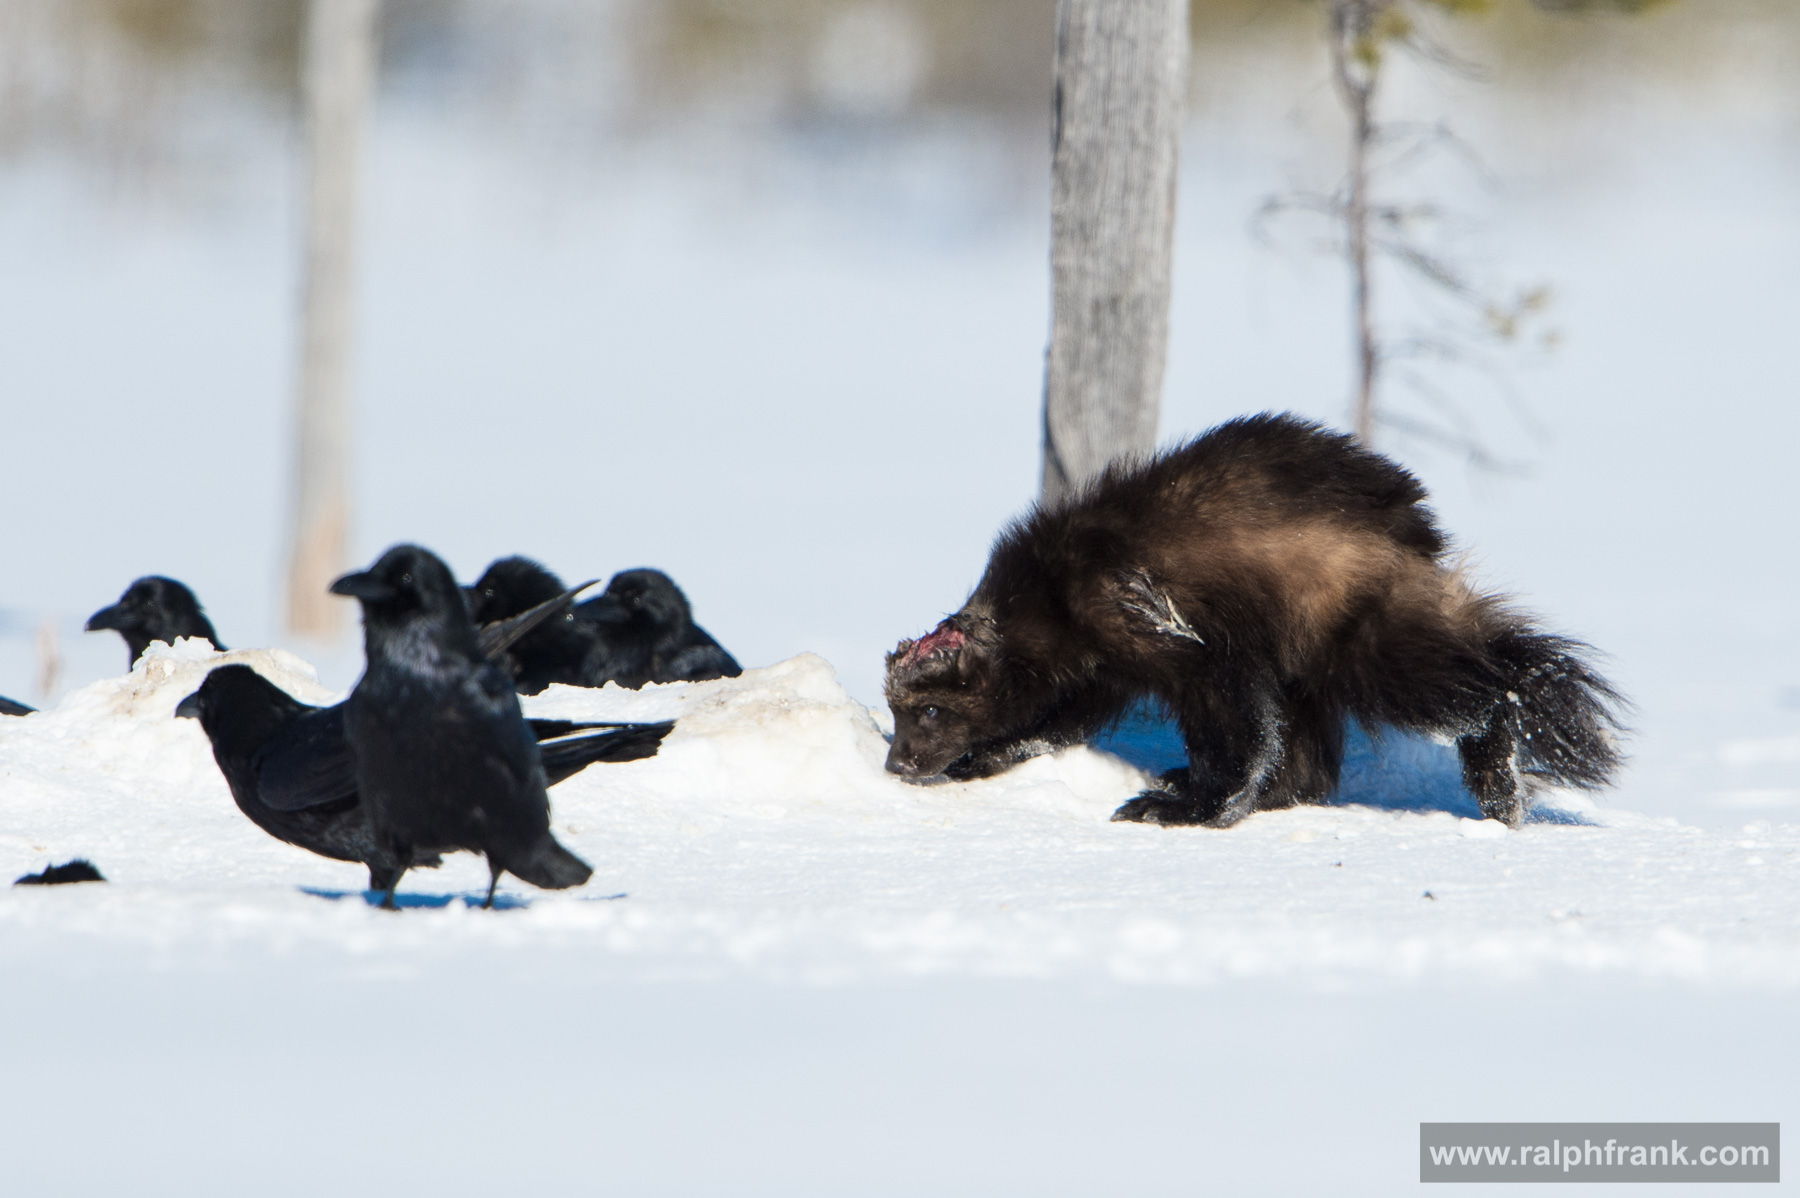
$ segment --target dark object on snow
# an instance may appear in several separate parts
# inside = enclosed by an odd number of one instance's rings
[[[356,784],[370,821],[379,865],[402,872],[420,858],[456,849],[483,852],[491,872],[489,901],[502,871],[549,890],[580,886],[591,877],[591,867],[559,844],[550,832],[546,777],[537,745],[523,717],[511,679],[483,653],[464,597],[443,561],[419,546],[401,545],[388,549],[370,570],[341,576],[331,592],[358,598],[363,608],[367,668],[345,704],[344,727],[355,765]]]
[[[577,606],[576,613],[594,622],[605,650],[604,678],[636,690],[650,682],[696,681],[741,675],[741,665],[703,629],[693,623],[690,606],[684,594],[665,573],[642,567],[615,574],[602,596]]]
[[[594,623],[581,615],[573,605],[522,637],[498,660],[512,678],[519,694],[538,694],[553,682],[578,686],[604,686],[606,654]],[[463,589],[474,619],[478,624],[509,618],[564,592],[563,581],[537,562],[516,556],[495,560],[473,586]]]
[[[886,768],[909,778],[990,776],[1039,751],[1088,739],[1142,695],[1165,703],[1182,729],[1190,764],[1118,810],[1114,820],[1228,826],[1254,811],[1324,800],[1338,784],[1346,719],[1456,737],[1467,784],[1486,816],[1517,825],[1536,780],[1590,789],[1609,783],[1618,765],[1618,694],[1586,664],[1587,646],[1545,632],[1494,595],[1477,591],[1452,565],[1420,483],[1399,466],[1340,435],[1288,415],[1238,419],[1141,464],[1117,465],[1064,505],[1036,509],[1001,533],[979,586],[960,611],[888,656],[886,690],[896,729]]]
[[[49,866],[40,873],[23,876],[15,881],[14,886],[37,885],[53,885],[92,882],[106,882],[105,878],[92,863],[84,859],[74,859],[64,864]]]
[[[240,811],[273,837],[330,858],[366,863],[370,870],[370,890],[393,891],[401,872],[383,864],[356,788],[355,766],[344,731],[345,704],[322,709],[299,702],[247,665],[232,664],[213,669],[199,688],[176,708],[177,715],[199,719]],[[538,742],[548,785],[556,785],[594,762],[619,762],[652,757],[673,723],[607,724],[532,719],[527,723]],[[436,866],[436,854],[416,855],[414,866]]]
[[[22,716],[33,713],[36,709],[0,695],[0,715],[15,716]]]
[[[86,631],[116,630],[125,638],[132,668],[151,642],[160,641],[172,645],[179,637],[197,637],[210,641],[217,650],[224,648],[194,593],[180,581],[158,576],[147,576],[134,581],[116,603],[95,613],[86,623]]]

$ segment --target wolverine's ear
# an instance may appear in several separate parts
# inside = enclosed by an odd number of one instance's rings
[[[958,650],[954,659],[954,665],[960,683],[965,686],[985,686],[992,676],[993,660],[990,648],[970,637]]]
[[[963,642],[985,652],[991,652],[999,646],[998,628],[991,615],[984,608],[966,607],[951,620],[957,630],[963,634]]]
[[[903,639],[897,646],[895,650],[885,656],[884,663],[889,673],[893,673],[897,663],[904,661],[912,651],[915,641],[910,639]]]

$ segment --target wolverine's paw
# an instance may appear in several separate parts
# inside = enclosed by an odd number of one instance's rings
[[[1527,802],[1523,796],[1516,794],[1478,800],[1478,805],[1484,818],[1501,822],[1510,828],[1516,829],[1522,824],[1527,808]]]
[[[1112,822],[1136,822],[1168,826],[1191,826],[1206,823],[1206,815],[1190,801],[1162,792],[1152,791],[1140,795],[1117,809],[1111,817]]]

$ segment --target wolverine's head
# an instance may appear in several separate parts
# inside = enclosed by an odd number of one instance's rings
[[[885,693],[896,724],[893,741],[886,762],[886,770],[911,780],[938,776],[991,732],[992,671],[990,649],[962,627],[960,617],[952,617],[922,638],[904,641],[887,657]]]

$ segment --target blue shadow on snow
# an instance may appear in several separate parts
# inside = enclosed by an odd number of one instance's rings
[[[485,893],[453,894],[426,894],[401,892],[394,895],[395,905],[402,909],[421,908],[447,908],[460,899],[467,908],[480,908],[485,900]],[[298,888],[302,893],[335,902],[350,898],[360,898],[369,905],[379,907],[385,897],[383,892],[368,890],[334,890],[303,886]],[[512,910],[529,908],[530,900],[526,897],[497,892],[494,899],[494,910]]]
[[[1353,720],[1346,731],[1345,756],[1338,789],[1329,800],[1331,806],[1363,806],[1385,810],[1424,812],[1440,811],[1471,819],[1482,819],[1478,805],[1462,783],[1460,760],[1454,748],[1419,735],[1386,728],[1374,736]],[[1187,765],[1185,745],[1173,719],[1160,704],[1148,700],[1132,706],[1115,725],[1090,742],[1092,747],[1116,756],[1149,773],[1158,774]],[[1577,813],[1537,803],[1526,816],[1527,822],[1583,825],[1590,822]]]

